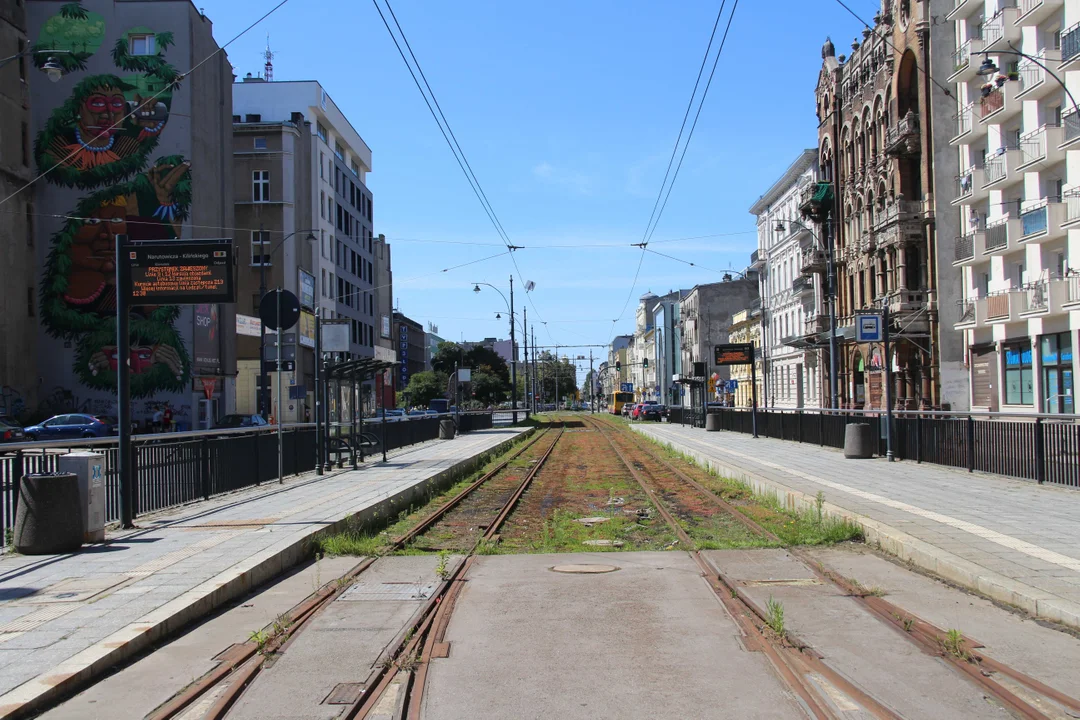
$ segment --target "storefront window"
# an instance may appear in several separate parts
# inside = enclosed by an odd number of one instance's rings
[[[1005,346],[1005,376],[1006,404],[1015,405],[1033,405],[1032,348],[1026,339],[1022,342]]]
[[[1045,411],[1049,413],[1073,413],[1072,343],[1070,333],[1053,334],[1040,337],[1040,358],[1043,369],[1043,387],[1046,403]]]

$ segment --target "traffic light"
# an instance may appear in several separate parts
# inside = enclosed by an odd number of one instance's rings
[[[643,367],[644,369],[648,369],[649,363],[648,358],[646,357],[644,358],[643,359]]]
[[[615,366],[617,372],[621,372],[621,361],[617,360]]]

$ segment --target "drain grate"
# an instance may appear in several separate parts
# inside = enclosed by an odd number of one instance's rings
[[[410,601],[425,600],[431,597],[439,584],[433,582],[425,583],[390,583],[358,582],[349,587],[340,597],[338,601]]]
[[[361,683],[338,683],[323,702],[324,704],[339,705],[352,705],[358,701],[365,686]]]
[[[561,565],[550,568],[554,572],[573,574],[599,574],[613,572],[621,569],[617,566],[598,564],[572,564],[568,565]]]

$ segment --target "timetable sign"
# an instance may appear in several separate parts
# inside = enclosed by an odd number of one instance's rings
[[[131,305],[168,305],[236,302],[233,278],[233,252],[231,240],[198,241],[171,241],[130,244],[126,248],[129,270],[129,281]]]

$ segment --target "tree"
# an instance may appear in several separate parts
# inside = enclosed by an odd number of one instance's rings
[[[473,398],[483,404],[496,404],[504,400],[506,393],[506,386],[500,378],[487,372],[478,372],[474,371],[472,375],[471,390]]]
[[[509,378],[509,368],[507,362],[492,349],[482,346],[475,346],[464,354],[465,367],[471,367],[476,371],[488,373],[497,376],[508,388]]]
[[[431,359],[431,364],[434,371],[443,373],[448,377],[452,375],[456,366],[468,367],[468,364],[463,362],[464,356],[460,346],[453,342],[443,341],[437,348]]]
[[[445,397],[448,378],[441,373],[433,371],[424,371],[411,376],[405,392],[409,394],[409,400],[412,405],[423,407],[427,407],[432,399]]]

